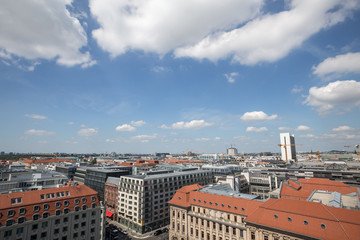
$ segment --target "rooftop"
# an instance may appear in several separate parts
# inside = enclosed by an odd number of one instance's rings
[[[250,194],[238,193],[240,192],[233,191],[230,185],[231,184],[216,184],[214,185],[208,185],[203,187],[199,192],[201,192],[219,195],[225,196],[229,196],[237,198],[250,199],[254,199],[258,198],[258,196]]]

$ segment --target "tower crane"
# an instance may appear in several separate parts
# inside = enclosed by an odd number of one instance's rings
[[[301,146],[304,144],[278,144],[279,147],[284,147],[285,151],[286,164],[287,163],[288,163],[287,148],[285,147],[290,146]]]
[[[346,146],[343,147],[355,147],[356,149],[356,150],[358,157],[358,161],[360,161],[360,151],[359,150],[360,144],[358,144],[354,145],[348,146],[350,145]]]

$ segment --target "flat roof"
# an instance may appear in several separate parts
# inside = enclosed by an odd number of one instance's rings
[[[205,186],[201,189],[197,191],[202,192],[218,195],[227,196],[231,197],[247,199],[252,200],[256,199],[259,197],[257,195],[247,194],[237,192],[232,190],[230,184],[213,184]]]
[[[194,170],[190,171],[173,171],[169,173],[163,173],[148,175],[133,175],[121,176],[123,177],[132,178],[149,180],[154,179],[171,177],[176,176],[188,175],[198,173],[211,173],[211,171],[205,170]]]

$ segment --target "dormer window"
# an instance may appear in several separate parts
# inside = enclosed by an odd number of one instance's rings
[[[19,214],[22,215],[26,213],[26,209],[24,208],[20,208],[19,210]]]
[[[306,220],[303,221],[304,225],[308,225],[308,221]]]
[[[326,225],[323,223],[321,223],[321,227],[322,229],[326,229]]]
[[[50,204],[44,204],[43,207],[44,210],[48,210],[50,206],[48,205]]]
[[[8,210],[7,217],[11,217],[15,215],[15,211],[11,209],[12,210]]]
[[[79,204],[79,199],[76,199],[74,200],[75,204]]]
[[[87,200],[84,196],[82,199],[82,203],[86,203]]]
[[[34,212],[38,212],[40,210],[40,206],[38,205],[34,205],[33,210]]]
[[[274,214],[274,219],[278,219],[278,215],[276,214]]]
[[[288,217],[288,221],[291,222],[292,222],[292,218],[290,217]]]

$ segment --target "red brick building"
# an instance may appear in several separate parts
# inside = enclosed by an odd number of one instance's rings
[[[117,177],[108,177],[107,181],[105,184],[104,194],[104,198],[106,209],[106,216],[114,220],[118,219],[117,218],[117,214],[119,187],[119,183],[120,179]]]

